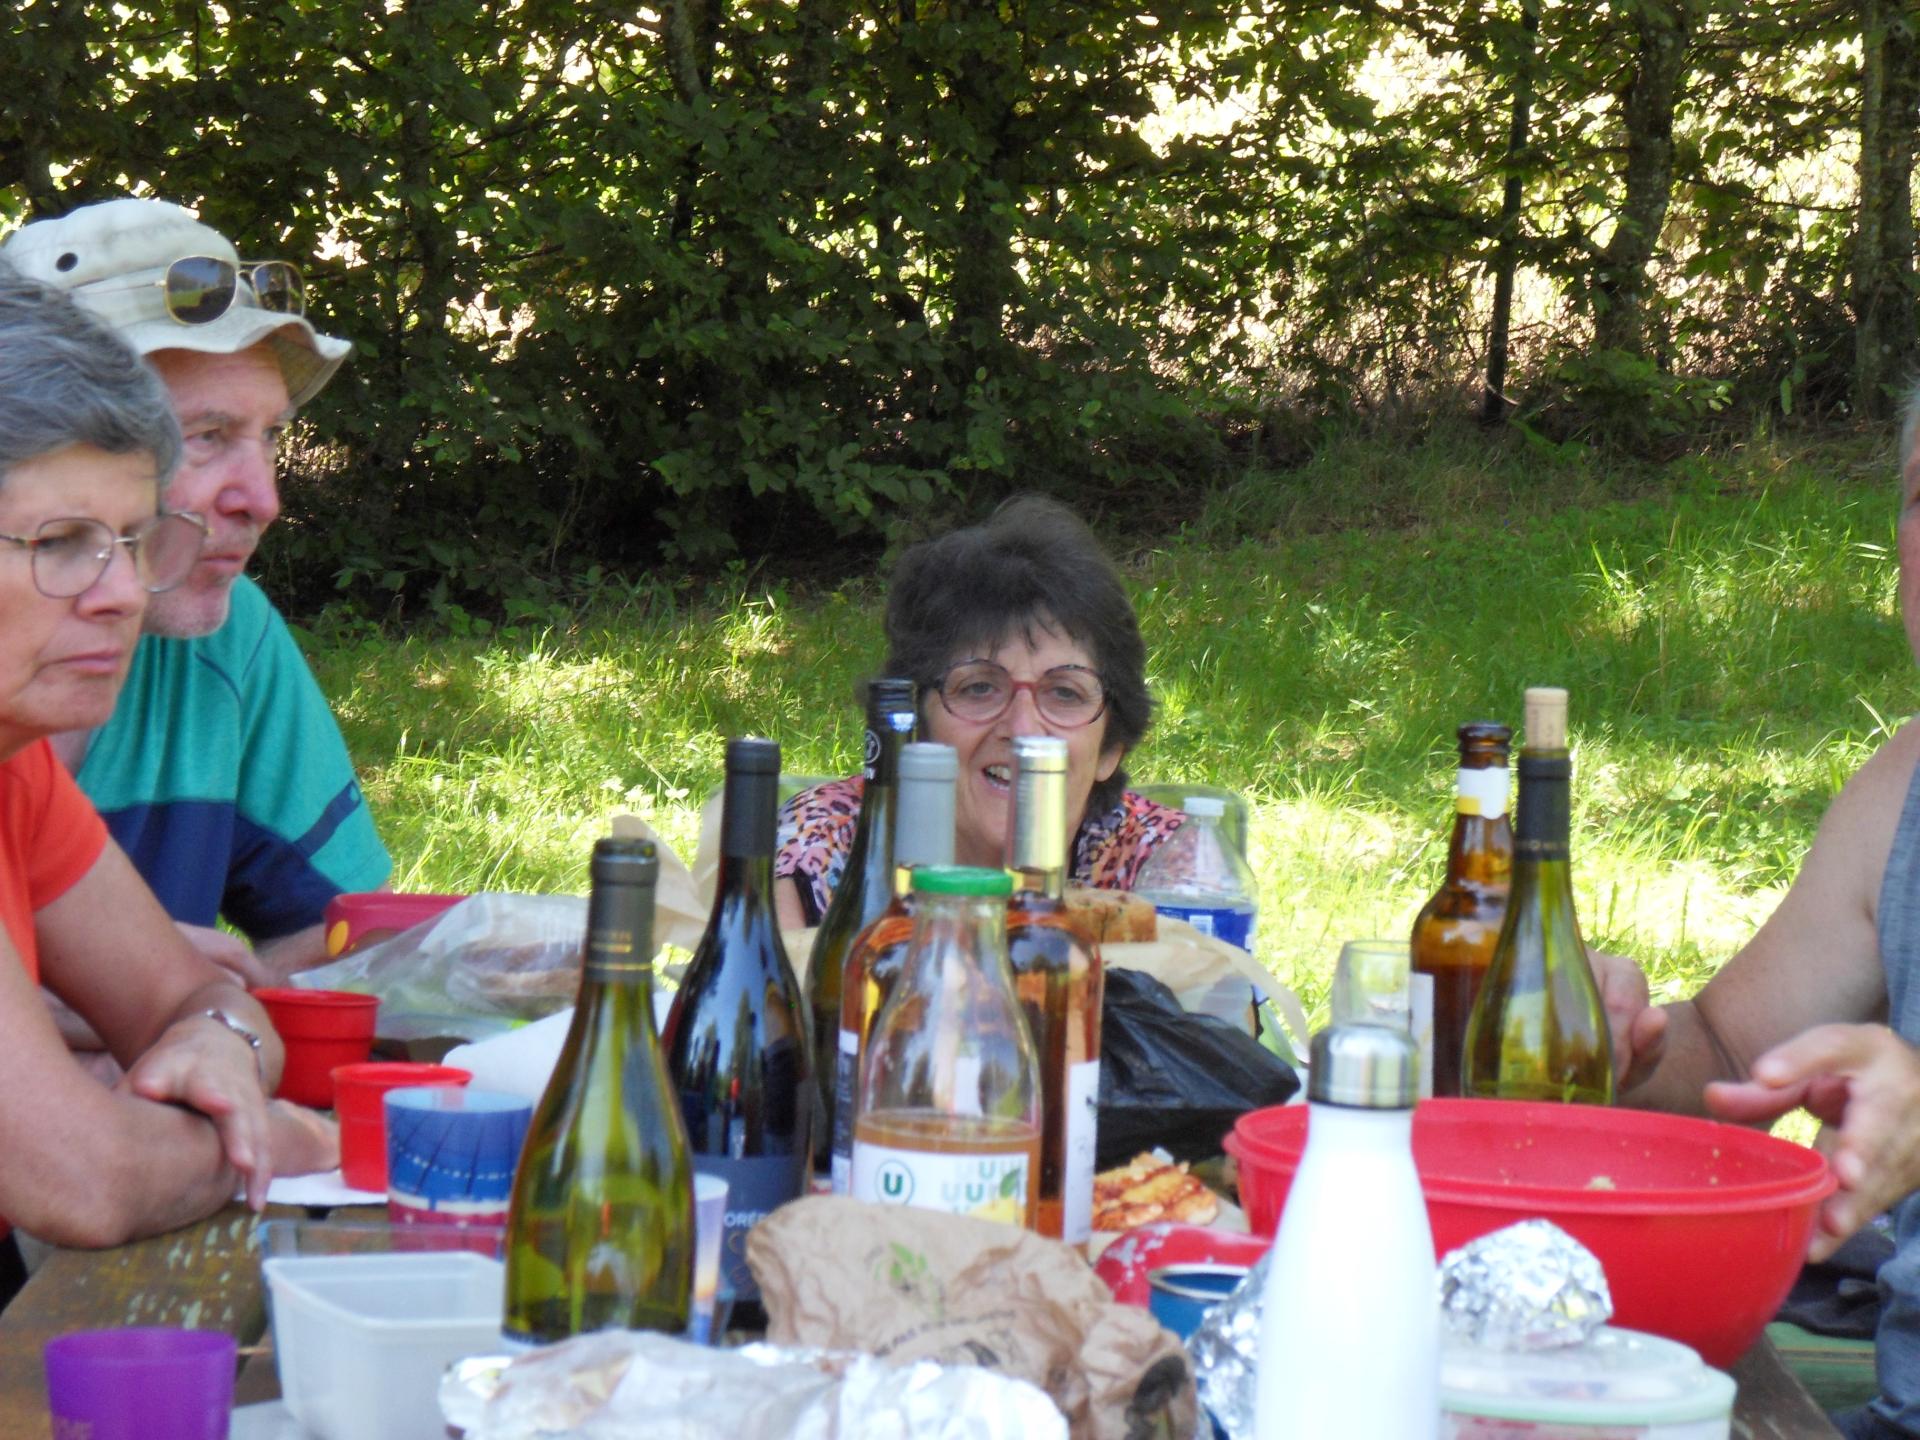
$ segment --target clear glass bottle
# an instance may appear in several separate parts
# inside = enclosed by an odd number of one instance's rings
[[[1133,891],[1151,903],[1159,913],[1188,922],[1198,930],[1251,952],[1256,918],[1256,885],[1248,863],[1222,831],[1225,802],[1216,796],[1187,796],[1182,807],[1188,820],[1150,854],[1135,880]]]
[[[901,748],[912,740],[917,722],[915,683],[908,678],[886,677],[871,681],[868,687],[861,809],[847,861],[819,927],[809,959],[807,996],[812,1018],[814,1055],[825,1058],[836,1053],[845,957],[859,934],[886,909],[892,898],[897,767]],[[830,1186],[832,1142],[835,1130],[835,1069],[823,1063],[816,1082],[813,1172],[817,1185]]]
[[[780,750],[773,741],[743,737],[728,744],[719,872],[712,914],[669,1012],[663,1037],[667,1068],[678,1098],[695,1170],[720,1176],[729,1185],[719,1293],[732,1299],[734,1324],[751,1329],[762,1323],[757,1288],[745,1259],[746,1233],[768,1212],[806,1192],[810,1172],[814,1069],[805,1002],[781,940],[774,904],[773,875]]]
[[[693,1196],[687,1137],[655,1036],[652,1000],[652,924],[658,861],[652,842],[608,839],[595,845],[582,978],[571,1025],[549,1084],[535,1110],[515,1175],[506,1236],[504,1331],[515,1339],[544,1344],[608,1326],[680,1333],[687,1326],[693,1277]]]
[[[952,746],[917,741],[901,748],[893,898],[887,909],[857,937],[844,962],[836,1067],[832,1179],[834,1194],[850,1194],[852,1150],[861,1056],[873,1020],[899,973],[912,935],[911,875],[919,865],[952,865],[955,845],[955,790],[958,757]]]
[[[1610,1104],[1615,1092],[1608,1021],[1576,919],[1569,861],[1571,763],[1567,747],[1567,698],[1564,689],[1540,687],[1526,691],[1525,746],[1518,760],[1519,786],[1514,860],[1506,912],[1490,965],[1470,1018],[1465,1043],[1463,1093],[1472,1096]]]
[[[1411,1018],[1414,1037],[1422,1052],[1422,1096],[1459,1096],[1466,1028],[1504,920],[1513,856],[1513,833],[1508,813],[1510,727],[1490,722],[1470,722],[1459,727],[1455,812],[1443,882],[1418,913],[1411,935]]]
[[[1041,1096],[1036,1053],[1008,966],[1004,916],[1012,881],[1004,871],[955,866],[918,868],[913,876],[914,935],[902,974],[875,1021],[863,1067],[853,1154],[852,1195],[868,1202],[909,1205],[1031,1227],[1038,1190]]]
[[[1025,1010],[1039,1060],[1043,1107],[1043,1123],[1035,1229],[1044,1235],[1078,1244],[1091,1238],[1099,1082],[1103,972],[1098,949],[1063,904],[1070,846],[1067,811],[1067,743],[1055,737],[1017,736],[1012,739],[1013,767],[1007,867],[1017,880],[1007,915],[1008,946],[1015,988]]]

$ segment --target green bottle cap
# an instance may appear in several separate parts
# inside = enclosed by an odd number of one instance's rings
[[[1002,869],[956,866],[922,866],[913,870],[912,889],[916,893],[990,897],[1010,895],[1013,887],[1012,877]]]

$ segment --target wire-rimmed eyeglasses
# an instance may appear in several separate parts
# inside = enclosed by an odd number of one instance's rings
[[[185,580],[199,558],[209,530],[203,517],[190,511],[164,511],[139,524],[125,535],[116,535],[105,522],[83,516],[46,520],[31,537],[0,533],[0,540],[28,550],[33,584],[42,595],[53,599],[73,598],[92,588],[105,575],[117,547],[126,547],[141,586],[150,593],[165,593]]]

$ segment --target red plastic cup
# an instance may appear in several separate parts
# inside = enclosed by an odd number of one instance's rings
[[[55,1435],[87,1436],[92,1440],[226,1440],[231,1422],[236,1369],[236,1341],[224,1332],[163,1327],[130,1327],[76,1332],[47,1341],[43,1352],[49,1404]]]
[[[345,1183],[362,1191],[385,1191],[388,1183],[386,1130],[383,1098],[390,1089],[415,1086],[466,1086],[472,1079],[471,1072],[455,1067],[413,1062],[368,1062],[339,1066],[332,1072],[335,1106],[340,1126],[341,1167]]]
[[[335,1068],[368,1060],[374,1035],[378,997],[350,992],[285,988],[270,988],[253,991],[284,1043],[286,1058],[277,1096],[322,1110],[333,1106],[332,1072]]]
[[[334,896],[322,911],[328,957],[336,957],[378,942],[434,918],[467,897],[459,894],[356,892]]]

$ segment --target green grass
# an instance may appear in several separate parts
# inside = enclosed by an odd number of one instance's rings
[[[1573,696],[1577,897],[1590,942],[1640,958],[1663,996],[1691,993],[1776,904],[1836,789],[1909,709],[1916,676],[1895,611],[1894,486],[1888,446],[1859,442],[1756,443],[1715,456],[1609,472],[1585,457],[1519,447],[1490,451],[1477,435],[1437,435],[1399,445],[1336,441],[1305,471],[1249,478],[1204,500],[1150,546],[1127,547],[1161,715],[1129,767],[1138,779],[1207,781],[1238,788],[1253,802],[1252,859],[1260,885],[1259,956],[1319,1013],[1342,939],[1405,932],[1443,863],[1456,724],[1482,716],[1516,722],[1525,684],[1564,683]],[[719,778],[723,740],[741,732],[777,737],[792,773],[844,773],[855,765],[860,738],[854,684],[879,658],[879,580],[796,596],[776,586],[707,594],[653,577],[630,598],[593,607],[569,629],[430,639],[325,616],[304,637],[341,718],[405,888],[583,890],[587,850],[615,810],[638,810],[691,859],[698,804]]]

